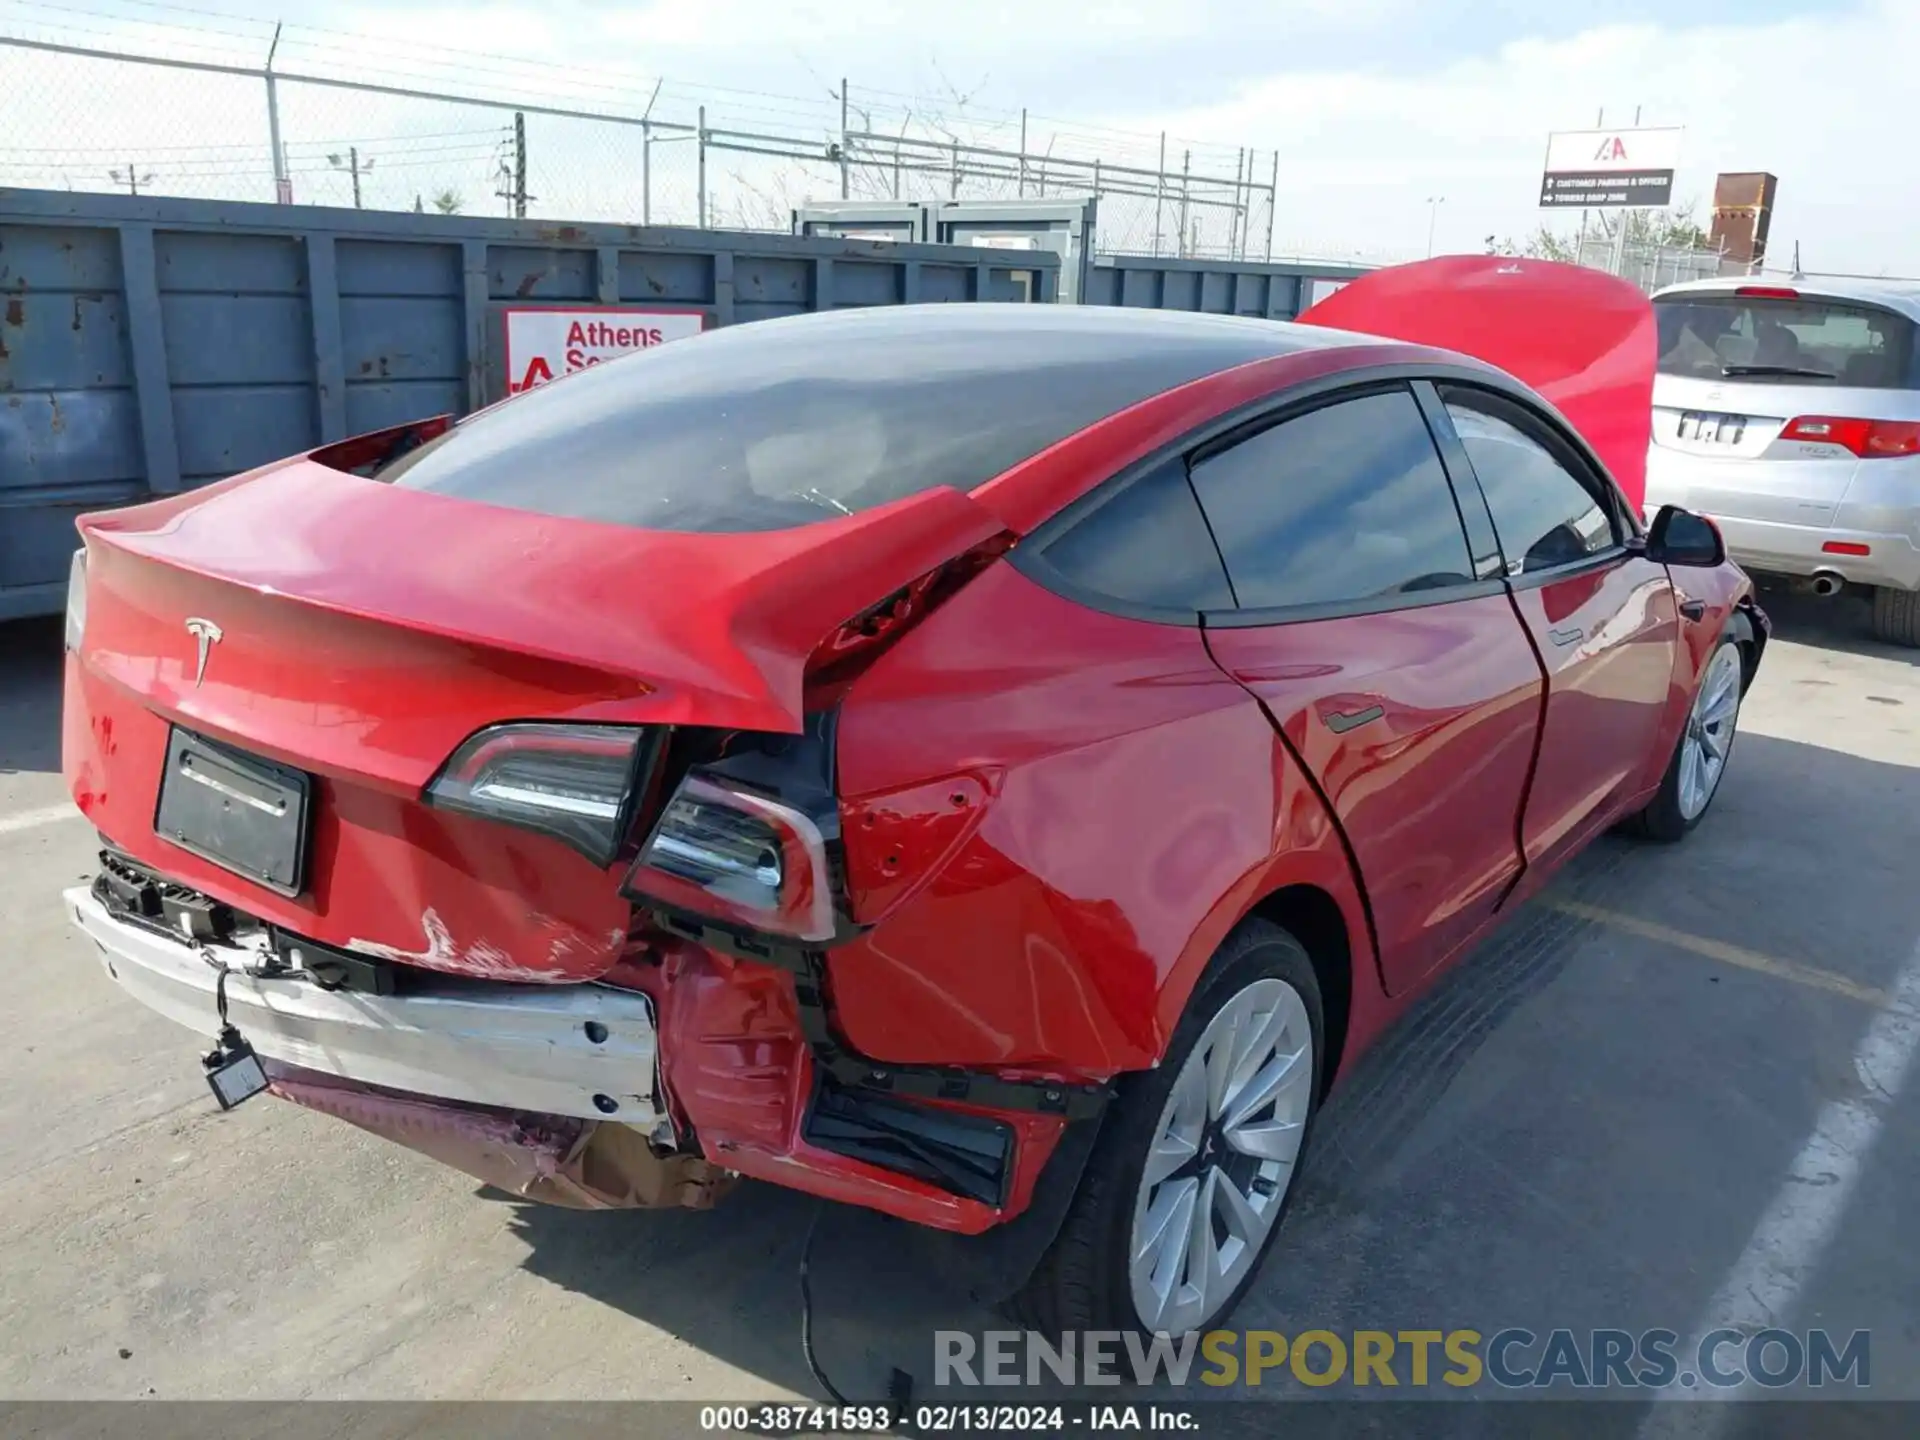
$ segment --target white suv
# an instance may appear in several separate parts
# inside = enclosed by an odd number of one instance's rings
[[[1653,296],[1660,340],[1645,502],[1649,514],[1668,502],[1714,517],[1732,556],[1750,571],[1809,579],[1818,594],[1835,594],[1848,585],[1872,587],[1874,632],[1892,643],[1920,645],[1920,289],[1853,281],[1718,279],[1673,286]]]

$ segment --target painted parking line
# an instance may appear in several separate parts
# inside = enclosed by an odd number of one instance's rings
[[[0,816],[0,835],[33,829],[68,820],[79,820],[85,817],[70,801],[57,804]]]
[[[1701,956],[1729,966],[1762,974],[1851,999],[1884,1010],[1911,1004],[1896,993],[1860,983],[1832,971],[1768,955],[1666,926],[1637,916],[1577,901],[1550,899],[1544,902],[1551,909]]]
[[[1702,1313],[1684,1355],[1697,1355],[1704,1338],[1723,1328],[1746,1335],[1786,1323],[1807,1280],[1814,1275],[1870,1157],[1886,1113],[1899,1096],[1920,1045],[1920,941],[1916,944],[1891,993],[1892,1004],[1875,1016],[1853,1053],[1855,1092],[1824,1104],[1778,1192],[1760,1219],[1742,1253]],[[1683,1433],[1694,1436],[1715,1435],[1731,1422],[1731,1411],[1718,1410],[1707,1425],[1680,1425],[1671,1406],[1656,1406],[1639,1433],[1644,1437]],[[1713,1392],[1715,1399],[1755,1398],[1751,1380],[1745,1386]]]

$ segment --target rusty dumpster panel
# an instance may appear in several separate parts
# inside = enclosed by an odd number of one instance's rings
[[[1055,256],[853,239],[0,189],[0,619],[61,609],[76,515],[210,482],[288,453],[442,412],[465,413],[505,394],[502,312],[513,304],[646,305],[697,311],[712,326],[853,305],[1055,298],[1059,265]]]

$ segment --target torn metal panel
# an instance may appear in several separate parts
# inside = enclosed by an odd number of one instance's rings
[[[270,1091],[286,1100],[342,1120],[460,1170],[500,1190],[535,1201],[583,1209],[632,1208],[710,1208],[739,1178],[691,1153],[659,1155],[640,1132],[623,1124],[483,1109],[410,1096],[395,1095],[276,1065]]]

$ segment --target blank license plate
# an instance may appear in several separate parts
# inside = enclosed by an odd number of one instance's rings
[[[1678,439],[1733,445],[1741,441],[1749,417],[1706,412],[1686,412],[1681,416],[1678,428]]]
[[[156,833],[209,861],[290,896],[302,890],[311,776],[176,727],[171,732],[155,822]]]

